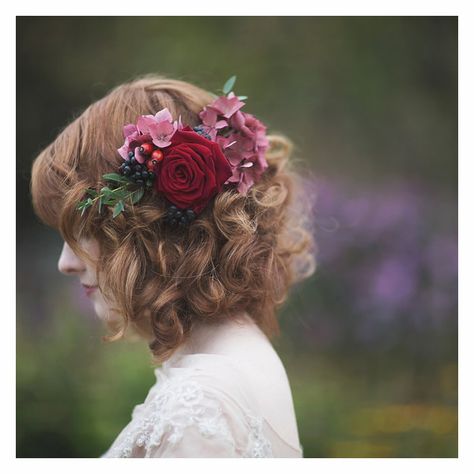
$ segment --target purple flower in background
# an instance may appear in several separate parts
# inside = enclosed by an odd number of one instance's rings
[[[357,187],[352,183],[332,182],[328,180],[318,180],[311,185],[316,194],[314,217],[315,236],[319,252],[319,285],[330,290],[331,297],[317,298],[315,314],[333,314],[337,317],[345,318],[347,327],[353,327],[354,334],[367,341],[391,332],[398,326],[409,325],[419,330],[430,321],[434,324],[455,318],[457,313],[457,234],[452,225],[452,216],[456,211],[455,199],[450,202],[426,189],[405,183],[381,183],[369,189]]]
[[[374,302],[382,307],[390,306],[395,307],[401,307],[407,304],[414,295],[417,289],[417,268],[414,263],[396,255],[392,255],[380,262],[374,269],[372,277],[370,292]]]

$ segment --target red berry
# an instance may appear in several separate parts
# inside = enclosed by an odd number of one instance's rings
[[[151,156],[152,160],[156,160],[156,162],[160,162],[163,158],[164,157],[163,152],[157,149],[155,150],[154,150]]]
[[[140,151],[144,154],[149,155],[153,152],[154,148],[152,144],[150,143],[142,143]]]

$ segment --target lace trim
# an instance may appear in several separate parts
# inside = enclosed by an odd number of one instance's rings
[[[204,389],[199,383],[186,377],[171,379],[167,379],[161,382],[151,399],[135,409],[133,419],[120,435],[105,456],[110,457],[132,457],[136,448],[142,449],[145,457],[151,457],[154,451],[161,445],[166,433],[166,443],[175,444],[183,439],[185,428],[195,427],[203,437],[218,440],[224,443],[229,453],[234,453],[238,450],[220,404],[218,400],[211,396],[206,396]],[[263,434],[263,419],[244,409],[244,413],[249,429],[247,442],[242,457],[273,457],[271,444]]]

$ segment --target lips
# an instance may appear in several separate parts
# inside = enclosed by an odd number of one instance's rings
[[[83,287],[85,291],[87,296],[89,296],[99,287],[90,285],[82,284]]]

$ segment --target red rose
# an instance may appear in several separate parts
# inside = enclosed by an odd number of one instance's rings
[[[203,210],[214,196],[222,190],[222,186],[232,174],[231,167],[218,144],[203,137],[188,127],[176,131],[171,140],[171,145],[163,149],[164,157],[156,166],[156,176],[154,184],[156,191],[163,194],[167,199],[178,207],[184,209],[192,209],[197,215]]]

